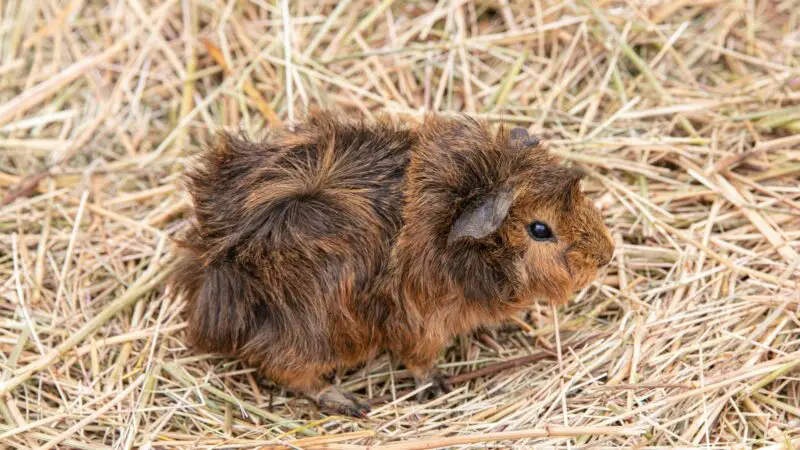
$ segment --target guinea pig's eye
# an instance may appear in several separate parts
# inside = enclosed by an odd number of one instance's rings
[[[539,241],[553,240],[554,238],[553,234],[549,226],[542,222],[538,221],[534,221],[527,226],[528,232],[533,239]]]

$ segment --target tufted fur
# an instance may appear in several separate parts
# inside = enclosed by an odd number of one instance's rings
[[[420,127],[384,119],[372,124],[361,118],[345,120],[329,112],[317,111],[292,132],[282,129],[260,144],[222,135],[188,175],[188,189],[194,200],[195,223],[181,242],[181,264],[173,283],[186,299],[190,339],[200,349],[240,356],[280,384],[309,396],[325,407],[349,414],[362,414],[367,410],[353,398],[332,388],[323,378],[329,371],[364,361],[387,349],[402,360],[420,383],[431,382],[446,390],[433,363],[451,337],[483,325],[496,324],[529,306],[535,297],[564,303],[572,292],[590,283],[598,267],[610,261],[613,245],[601,217],[579,189],[580,174],[565,167],[522,130],[493,132],[486,124],[466,117],[456,120],[428,116]],[[533,241],[525,228],[533,219],[549,223],[557,239],[550,242]]]

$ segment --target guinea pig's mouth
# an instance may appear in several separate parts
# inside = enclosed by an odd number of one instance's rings
[[[599,269],[597,265],[583,261],[579,258],[575,258],[576,260],[571,263],[568,256],[570,248],[561,254],[562,257],[563,265],[568,274],[572,284],[571,289],[572,292],[577,292],[589,285],[596,275]]]
[[[573,277],[573,291],[576,292],[581,290],[588,286],[595,277],[598,269],[592,268],[588,268],[580,272],[581,273],[579,277]]]

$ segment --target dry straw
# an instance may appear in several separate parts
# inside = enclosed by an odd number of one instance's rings
[[[800,8],[795,0],[677,0],[667,1],[509,0],[151,1],[0,1],[0,448],[216,448],[401,449],[505,447],[588,448],[800,448],[800,50]],[[186,349],[180,300],[171,298],[163,285],[172,264],[170,238],[185,224],[188,201],[179,180],[187,161],[222,128],[259,137],[266,128],[292,122],[306,106],[321,103],[367,114],[469,111],[492,121],[515,123],[543,136],[553,151],[590,172],[586,188],[601,206],[618,244],[614,264],[568,306],[554,311],[540,304],[499,332],[459,338],[440,361],[456,386],[454,393],[419,405],[407,373],[383,358],[339,378],[344,388],[371,399],[373,413],[364,421],[322,415],[306,401],[274,388],[240,363]]]

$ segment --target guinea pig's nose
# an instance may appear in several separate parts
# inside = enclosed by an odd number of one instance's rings
[[[613,249],[610,251],[604,252],[603,254],[599,255],[598,260],[598,267],[602,267],[607,265],[611,262],[613,255]]]
[[[605,246],[601,253],[597,255],[598,267],[602,267],[608,265],[611,261],[613,257],[614,251],[614,246],[612,242],[609,242],[609,245]]]

